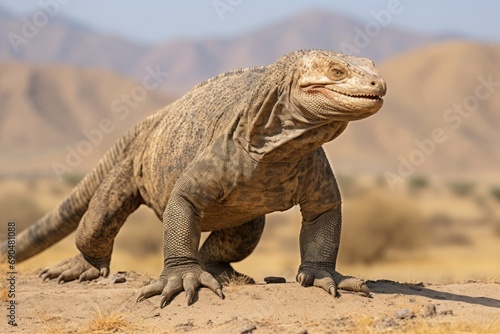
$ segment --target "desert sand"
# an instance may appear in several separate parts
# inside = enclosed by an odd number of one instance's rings
[[[334,333],[357,332],[361,333],[392,332],[438,333],[459,332],[497,333],[500,329],[500,284],[473,282],[461,284],[403,284],[387,280],[368,281],[373,297],[368,298],[360,294],[343,292],[341,298],[336,298],[317,288],[312,287],[304,288],[297,283],[241,285],[233,283],[224,288],[225,300],[220,299],[207,289],[200,289],[193,305],[187,306],[184,294],[178,294],[169,305],[161,310],[159,295],[137,304],[135,300],[138,291],[150,278],[132,271],[121,274],[127,280],[122,283],[113,283],[113,277],[84,284],[73,282],[58,285],[54,282],[42,282],[35,274],[19,274],[17,280],[16,309],[17,327],[2,325],[1,333],[172,333],[176,332],[195,333]],[[6,303],[2,301],[4,311]]]

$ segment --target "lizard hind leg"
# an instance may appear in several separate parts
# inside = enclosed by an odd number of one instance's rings
[[[76,244],[81,253],[54,266],[43,269],[40,275],[43,280],[56,279],[60,283],[76,280],[83,281],[95,279],[109,274],[109,266],[114,240],[117,234],[128,216],[139,207],[142,201],[136,186],[131,182],[132,176],[132,167],[130,163],[125,162],[116,167],[108,174],[95,193],[90,202],[87,210],[83,216],[76,231]]]
[[[212,232],[206,240],[200,250],[199,255],[203,269],[207,271],[211,274],[222,284],[234,281],[249,284],[256,283],[252,278],[236,271],[231,265],[231,263],[240,261],[247,257],[255,248],[262,234],[265,223],[265,217],[261,216],[241,225]]]

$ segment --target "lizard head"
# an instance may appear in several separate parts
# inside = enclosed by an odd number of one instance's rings
[[[383,105],[383,97],[386,92],[386,84],[379,74],[372,61],[368,59],[344,55],[329,51],[313,50],[305,53],[298,64],[291,96],[300,109],[304,110],[312,116],[323,119],[342,120],[348,121],[365,118],[377,112]]]

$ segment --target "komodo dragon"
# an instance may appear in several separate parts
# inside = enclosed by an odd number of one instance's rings
[[[323,50],[301,50],[284,55],[271,65],[227,72],[197,85],[181,98],[146,118],[124,135],[60,205],[18,236],[16,245],[17,261],[22,261],[44,250],[76,229],[76,244],[81,254],[41,271],[43,280],[55,279],[59,282],[91,280],[108,275],[114,239],[127,217],[142,204],[149,206],[163,222],[164,269],[159,278],[139,291],[138,301],[161,294],[161,307],[165,306],[174,295],[185,289],[189,306],[197,289],[204,285],[224,299],[219,279],[222,275],[247,277],[233,269],[230,263],[242,260],[252,252],[260,239],[267,213],[286,210],[298,204],[303,218],[300,236],[301,265],[298,270],[297,281],[304,286],[317,286],[338,297],[337,288],[370,294],[363,280],[342,275],[335,271],[341,228],[341,198],[332,170],[321,146],[337,137],[346,127],[349,121],[362,119],[376,113],[382,106],[386,85],[370,60]],[[199,250],[201,231],[213,231]],[[0,247],[3,257],[8,251],[4,242]]]

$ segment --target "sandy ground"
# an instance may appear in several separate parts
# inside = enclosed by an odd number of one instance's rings
[[[475,282],[460,284],[403,284],[386,280],[368,281],[374,298],[367,298],[360,294],[343,292],[341,298],[334,298],[318,288],[303,288],[296,283],[241,285],[232,284],[224,288],[225,300],[221,300],[207,289],[200,290],[193,305],[187,307],[185,297],[182,293],[163,309],[159,307],[160,297],[156,296],[139,303],[134,302],[137,292],[150,278],[131,272],[124,274],[126,283],[111,283],[111,279],[102,279],[86,284],[72,282],[59,285],[54,282],[42,282],[35,274],[19,274],[16,283],[16,315],[17,327],[8,326],[3,315],[0,333],[7,333],[172,333],[176,332],[197,333],[279,333],[396,332],[439,332],[476,330],[481,333],[500,331],[500,284]],[[425,311],[432,308],[433,304],[438,314],[425,316]],[[5,314],[7,302],[2,300],[2,313]]]

